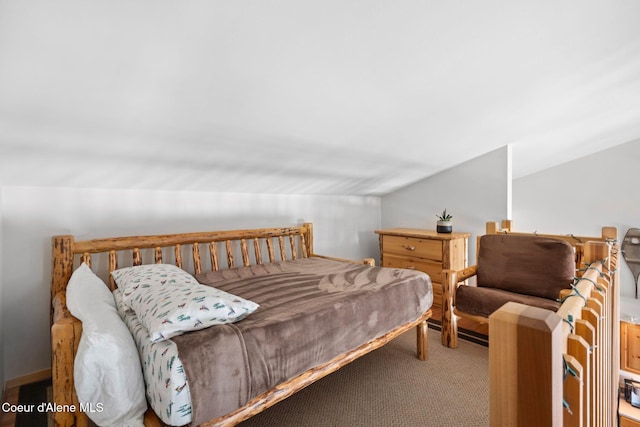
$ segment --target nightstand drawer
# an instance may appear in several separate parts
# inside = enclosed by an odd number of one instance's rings
[[[427,273],[433,282],[441,282],[441,274],[442,268],[441,263],[431,262],[425,260],[391,254],[385,252],[383,255],[382,267],[400,268],[413,269]]]
[[[442,242],[438,240],[429,240],[411,237],[407,237],[386,235],[387,236],[383,236],[382,245],[382,250],[385,254],[390,253],[415,258],[425,258],[438,261],[442,261]]]

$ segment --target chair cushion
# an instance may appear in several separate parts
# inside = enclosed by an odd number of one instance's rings
[[[492,313],[506,303],[511,301],[537,307],[551,310],[555,312],[559,309],[560,305],[558,301],[549,299],[515,293],[493,288],[470,286],[458,286],[456,294],[456,309],[469,314],[485,317],[489,317]]]
[[[575,274],[575,256],[573,247],[567,242],[558,239],[536,236],[494,234],[481,236],[479,245],[477,283],[478,287],[494,288],[525,295],[556,300],[559,296],[560,290],[570,288]]]

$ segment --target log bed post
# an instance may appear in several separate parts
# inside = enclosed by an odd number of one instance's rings
[[[73,259],[74,255],[72,249],[74,240],[73,236],[58,236],[52,239],[52,274],[51,293],[50,297],[52,302],[58,292],[64,291],[73,271]],[[53,306],[51,306],[50,321],[53,322]]]
[[[67,284],[73,271],[74,254],[73,250],[74,236],[59,236],[52,239],[52,273],[51,296],[52,381],[53,401],[59,405],[73,405],[77,408],[79,404],[74,385],[73,361],[78,348],[82,331],[82,323],[70,314],[66,308],[66,300],[65,293]],[[62,411],[54,413],[54,424],[61,427],[74,426],[80,427],[88,425],[88,417],[80,411],[72,412]]]
[[[303,224],[304,230],[303,228],[302,235],[304,236],[304,240],[306,247],[308,256],[310,256],[314,254],[313,230],[313,224],[311,223],[305,223]]]

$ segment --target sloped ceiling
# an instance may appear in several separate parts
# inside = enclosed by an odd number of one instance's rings
[[[0,0],[0,184],[214,191],[380,195],[510,143],[513,147],[515,178],[617,145],[640,139],[640,2],[636,0],[488,1],[253,0],[225,1],[89,1]]]

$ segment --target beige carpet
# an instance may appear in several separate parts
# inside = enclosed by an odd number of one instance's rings
[[[429,329],[429,360],[423,363],[416,358],[415,331],[411,330],[385,346],[353,362],[276,405],[240,424],[240,427],[355,427],[359,426],[376,427],[454,427],[485,427],[489,425],[488,396],[488,348],[460,339],[458,349],[450,349],[440,345],[440,332]],[[49,427],[53,424],[49,416]]]
[[[461,340],[458,349],[445,348],[440,343],[440,332],[429,330],[429,361],[421,362],[415,356],[415,331],[411,330],[385,346],[342,368],[262,413],[240,424],[243,427],[268,426],[325,427],[350,426],[409,427],[448,426],[489,426],[488,395],[488,348]]]

